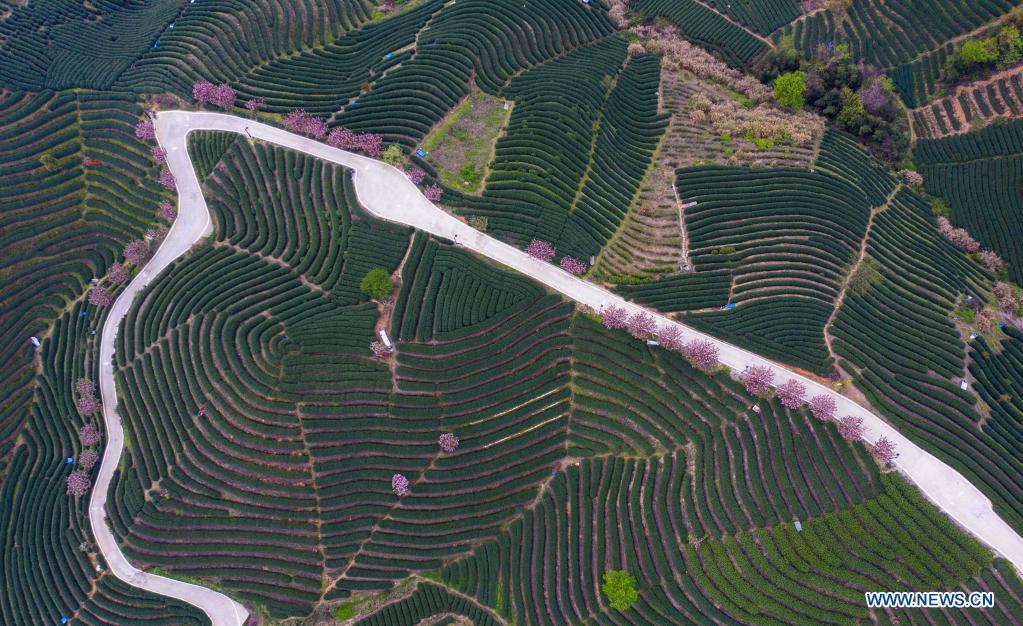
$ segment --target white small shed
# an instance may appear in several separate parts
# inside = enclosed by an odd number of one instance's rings
[[[385,330],[381,329],[379,332],[380,339],[389,350],[393,348],[393,346]]]

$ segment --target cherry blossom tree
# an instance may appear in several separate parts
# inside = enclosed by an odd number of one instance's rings
[[[992,330],[998,317],[996,313],[989,309],[983,309],[977,312],[975,320],[975,326],[980,333],[987,333]]]
[[[81,442],[84,447],[90,447],[99,443],[101,436],[99,429],[94,423],[90,422],[83,426],[79,431],[79,437]]]
[[[939,233],[947,240],[959,249],[970,253],[974,253],[980,251],[980,243],[975,240],[966,229],[954,227],[948,219],[943,216],[938,216],[937,221],[939,229]]]
[[[767,366],[748,366],[741,375],[741,379],[748,393],[755,395],[765,394],[770,388],[774,377],[773,370]]]
[[[527,246],[525,251],[530,256],[534,258],[545,262],[549,262],[555,257],[556,253],[555,247],[547,241],[538,239],[533,239]]]
[[[838,425],[839,433],[847,440],[853,441],[862,439],[864,432],[864,422],[862,417],[856,416],[845,416],[839,420]]]
[[[684,346],[683,351],[683,356],[691,365],[703,371],[709,371],[717,366],[719,353],[716,345],[712,342],[706,339],[693,339]]]
[[[924,181],[923,176],[917,171],[907,169],[899,170],[899,174],[905,182],[911,185],[919,186],[923,185]]]
[[[833,418],[838,405],[835,400],[831,395],[825,394],[819,394],[810,398],[809,405],[811,412],[816,418],[823,420],[828,420]]]
[[[425,179],[426,173],[422,168],[418,167],[411,167],[405,171],[406,176],[415,184],[418,185]]]
[[[656,320],[644,311],[638,311],[628,318],[627,329],[632,336],[641,339],[647,338],[652,334],[656,328]]]
[[[126,280],[128,280],[128,268],[120,263],[115,263],[106,270],[106,279],[115,284],[120,284]]]
[[[155,139],[155,127],[152,119],[147,117],[147,118],[137,123],[135,127],[135,133],[137,138],[144,140],[151,140]]]
[[[133,240],[126,245],[123,251],[124,256],[128,262],[137,265],[143,264],[148,260],[150,253],[150,246],[143,240]]]
[[[76,408],[82,417],[88,417],[96,413],[100,407],[100,402],[94,395],[82,395],[76,402]]]
[[[446,453],[453,453],[458,447],[460,442],[458,437],[452,433],[445,433],[439,436],[438,443],[441,449]]]
[[[158,146],[151,147],[151,155],[156,163],[163,166],[166,162],[167,152],[162,148]]]
[[[777,395],[783,406],[789,409],[797,409],[802,406],[804,396],[806,392],[806,385],[795,379],[790,379],[777,387]]]
[[[883,464],[890,464],[897,456],[896,445],[886,437],[881,435],[871,449],[871,453],[876,460]]]
[[[74,387],[77,394],[80,395],[95,395],[96,387],[95,383],[91,380],[83,377],[78,379],[75,383]]]
[[[442,188],[436,185],[429,185],[422,189],[424,196],[431,202],[439,202],[443,194]]]
[[[217,87],[210,82],[206,81],[198,81],[193,84],[192,93],[195,101],[200,104],[210,103],[213,100]]]
[[[380,155],[383,150],[383,139],[380,134],[368,133],[361,133],[356,136],[356,147],[364,151],[367,155],[375,157]]]
[[[327,138],[327,143],[333,147],[341,149],[350,149],[356,146],[356,133],[344,127],[338,127],[331,130]]]
[[[265,103],[264,98],[260,97],[252,98],[245,102],[244,106],[249,112],[255,113],[259,111]]]
[[[174,189],[176,184],[176,180],[174,176],[169,169],[163,168],[160,173],[159,178],[159,183],[164,187],[168,189]]]
[[[624,308],[610,305],[603,309],[602,314],[602,320],[605,327],[613,330],[625,328],[627,324],[628,314]]]
[[[177,209],[173,203],[169,201],[163,201],[159,206],[159,215],[169,222],[173,222],[177,216]]]
[[[289,131],[308,135],[318,139],[327,135],[327,130],[326,123],[321,119],[310,114],[303,109],[292,109],[284,118],[284,128]]]
[[[87,472],[83,470],[80,469],[72,471],[66,480],[67,493],[75,497],[80,497],[86,494],[91,486],[91,481]]]
[[[98,460],[99,456],[97,451],[92,449],[88,449],[81,452],[78,461],[80,467],[86,470],[88,470],[92,468]]]
[[[405,476],[399,473],[397,473],[392,476],[392,490],[398,497],[406,495],[409,491],[409,481]]]
[[[98,307],[109,306],[113,301],[112,295],[108,289],[100,285],[96,285],[91,288],[89,292],[88,300],[90,304]]]
[[[992,273],[998,272],[1003,267],[1003,260],[998,254],[993,251],[987,250],[982,250],[977,257],[979,261],[986,270]]]
[[[684,349],[684,343],[682,337],[682,332],[679,327],[673,324],[669,324],[659,328],[657,335],[659,344],[666,349],[675,352],[682,352]]]
[[[210,101],[214,105],[223,110],[229,110],[234,107],[237,95],[235,90],[226,84],[221,84],[214,88]]]
[[[583,262],[572,257],[565,256],[561,260],[559,264],[561,268],[570,273],[576,275],[583,275],[587,270],[587,265]]]

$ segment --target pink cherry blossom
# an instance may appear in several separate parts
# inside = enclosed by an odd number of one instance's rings
[[[200,104],[204,104],[212,102],[217,87],[207,81],[198,81],[193,84],[192,94],[195,101]]]
[[[174,189],[176,184],[176,180],[174,176],[169,169],[165,168],[161,170],[159,177],[159,183],[164,187],[168,189]]]
[[[406,175],[410,180],[414,184],[418,185],[425,179],[426,173],[422,168],[418,167],[411,167],[405,171]]]
[[[95,395],[96,387],[95,383],[91,380],[83,377],[78,379],[75,383],[75,392],[80,395]]]
[[[567,256],[562,258],[559,264],[562,269],[572,274],[581,275],[587,271],[587,264],[572,257]]]
[[[257,98],[252,98],[245,102],[244,107],[249,111],[255,113],[264,105],[265,101],[261,96]]]
[[[459,438],[452,433],[444,433],[438,438],[438,443],[441,449],[446,453],[452,453],[459,447]]]
[[[802,406],[804,396],[806,392],[806,385],[795,379],[790,379],[777,387],[777,396],[784,407],[791,409],[797,409]]]
[[[229,110],[233,108],[236,100],[237,95],[235,90],[226,84],[221,84],[214,88],[210,101],[214,105],[223,110]]]
[[[421,189],[427,200],[431,202],[439,202],[443,194],[442,188],[436,185],[429,185]]]
[[[150,253],[149,245],[144,240],[133,240],[126,245],[123,251],[123,254],[129,263],[137,265],[143,264],[148,260]]]
[[[626,328],[628,316],[625,309],[613,305],[609,305],[602,310],[602,320],[605,327],[612,330]]]
[[[811,412],[817,419],[828,420],[833,418],[838,405],[835,400],[831,395],[825,394],[819,394],[810,398],[809,405]]]
[[[94,423],[91,422],[84,425],[79,431],[79,437],[81,442],[84,447],[90,447],[99,443],[101,436],[100,431]]]
[[[875,459],[884,464],[890,464],[897,456],[896,445],[884,436],[880,436],[871,449],[871,453]]]
[[[177,216],[177,209],[174,204],[169,201],[163,201],[159,206],[159,215],[169,222],[173,222]]]
[[[78,462],[81,468],[88,470],[92,468],[98,460],[99,456],[97,451],[92,449],[88,449],[81,452],[79,456]]]
[[[656,328],[656,321],[652,316],[643,311],[638,311],[628,318],[627,326],[628,332],[634,337],[641,339],[646,339],[653,333]]]
[[[706,339],[693,339],[684,346],[683,353],[684,358],[693,366],[706,372],[711,370],[717,366],[719,353],[716,345],[712,342]]]
[[[684,343],[682,339],[682,333],[679,327],[673,324],[669,324],[661,327],[657,333],[657,338],[660,345],[666,349],[675,352],[682,352],[684,349]]]
[[[162,148],[158,146],[151,147],[151,155],[157,164],[162,165],[166,163],[167,152]]]
[[[864,425],[863,418],[858,416],[845,416],[839,420],[838,425],[839,433],[846,439],[852,441],[862,439],[864,431]]]
[[[755,395],[764,394],[769,390],[774,377],[773,370],[767,366],[750,366],[745,369],[741,375],[741,379],[748,393]]]
[[[110,305],[113,301],[112,295],[108,289],[98,285],[91,288],[89,292],[88,299],[89,303],[92,305],[101,307]]]
[[[527,246],[525,251],[530,256],[536,259],[546,262],[550,262],[556,255],[556,251],[553,245],[546,241],[538,239],[533,239]]]
[[[86,494],[91,486],[91,481],[87,472],[80,469],[72,472],[66,479],[67,493],[75,497],[80,497]]]
[[[397,473],[392,476],[392,490],[398,497],[406,495],[409,491],[409,481],[404,475]]]

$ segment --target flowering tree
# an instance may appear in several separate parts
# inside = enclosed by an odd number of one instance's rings
[[[907,169],[899,170],[899,174],[905,182],[911,185],[919,186],[923,185],[924,181],[923,176],[917,171]]]
[[[372,133],[361,133],[356,136],[356,147],[364,151],[370,156],[377,157],[383,152],[383,141],[382,136]]]
[[[198,81],[193,84],[192,93],[195,101],[200,104],[205,104],[212,101],[217,87],[208,81]]]
[[[411,167],[405,171],[406,176],[415,184],[418,185],[425,179],[426,173],[422,168],[418,167]]]
[[[177,208],[169,201],[163,201],[159,206],[159,215],[169,222],[173,222],[177,216]]]
[[[574,275],[581,275],[585,273],[587,269],[587,264],[572,257],[567,256],[562,258],[559,264],[562,269]]]
[[[527,246],[525,251],[530,256],[536,259],[546,262],[550,262],[556,255],[556,251],[553,245],[546,241],[537,239],[533,239]]]
[[[714,343],[706,339],[693,339],[684,346],[683,351],[683,357],[693,366],[704,371],[709,371],[717,365],[718,361],[718,348]]]
[[[147,117],[147,118],[137,123],[135,127],[135,133],[137,138],[144,140],[151,140],[155,139],[155,127],[152,119]]]
[[[90,289],[88,300],[91,305],[98,306],[108,306],[112,303],[113,299],[112,295],[108,289],[102,286],[96,285]]]
[[[666,349],[675,352],[682,352],[684,349],[684,343],[682,339],[682,333],[679,327],[673,324],[669,324],[659,328],[657,334],[660,345]]]
[[[998,272],[1001,268],[1003,264],[1003,260],[998,254],[993,251],[987,250],[983,250],[978,254],[978,259],[988,272],[994,273]]]
[[[81,468],[88,470],[92,468],[98,460],[99,456],[97,451],[92,449],[87,449],[80,454],[78,461]]]
[[[612,330],[624,328],[626,326],[628,317],[626,309],[612,305],[609,305],[602,310],[602,320],[605,327]]]
[[[986,333],[992,330],[997,319],[997,314],[993,311],[989,309],[982,309],[976,313],[975,323],[977,330],[982,333]]]
[[[445,433],[439,436],[438,443],[441,449],[446,453],[452,453],[459,447],[459,438],[452,433]]]
[[[91,380],[83,377],[78,379],[74,385],[76,393],[80,395],[95,395],[96,388],[95,383]]]
[[[656,328],[656,323],[655,319],[644,311],[639,311],[629,317],[627,324],[627,330],[632,336],[640,339],[644,339],[650,336]]]
[[[810,398],[809,403],[810,410],[815,417],[822,420],[832,419],[837,408],[837,404],[835,400],[831,395],[825,394],[819,394]]]
[[[392,491],[398,496],[403,496],[407,494],[409,490],[409,481],[404,475],[396,473],[392,477]]]
[[[84,447],[90,447],[99,443],[101,437],[100,432],[96,425],[90,421],[79,430],[79,437],[81,442]]]
[[[245,102],[244,107],[249,111],[255,113],[261,109],[265,102],[264,98],[260,97],[252,98]]]
[[[148,260],[150,252],[150,247],[144,240],[133,240],[126,245],[122,253],[129,263],[139,265],[143,264]]]
[[[344,149],[350,149],[356,146],[356,134],[352,131],[343,127],[338,127],[331,130],[327,138],[327,143],[333,147]]]
[[[803,403],[803,399],[806,392],[806,388],[804,384],[794,378],[789,380],[777,387],[777,395],[783,406],[789,409],[798,409]]]
[[[955,228],[948,219],[943,216],[938,216],[937,221],[939,229],[939,233],[947,240],[955,246],[960,249],[970,253],[974,253],[980,251],[980,243],[975,240],[965,228]]]
[[[159,178],[159,183],[164,187],[168,189],[175,189],[176,180],[173,174],[167,168],[163,168],[160,173]]]
[[[289,131],[308,135],[318,139],[327,135],[327,130],[326,123],[321,119],[310,114],[303,109],[292,109],[284,118],[284,128]]]
[[[880,436],[871,449],[872,454],[876,460],[883,464],[890,464],[897,456],[896,445],[884,436]]]
[[[237,95],[235,90],[226,84],[222,84],[214,88],[210,101],[214,105],[223,110],[229,110],[233,108],[236,100]]]
[[[862,439],[864,430],[863,418],[858,416],[845,416],[839,420],[838,425],[839,433],[846,439],[852,441]]]
[[[430,185],[423,188],[422,191],[425,197],[431,202],[439,202],[443,194],[442,188],[436,185]]]
[[[1005,313],[1010,314],[1014,314],[1019,307],[1011,284],[1003,281],[996,281],[993,287],[993,293],[998,301],[1000,310]]]
[[[749,366],[742,372],[741,379],[748,393],[755,395],[764,394],[769,390],[774,377],[773,370],[767,366]]]
[[[66,478],[67,493],[75,497],[80,497],[86,494],[91,486],[91,482],[88,473],[83,470],[79,469],[74,471]]]
[[[162,148],[158,146],[151,147],[151,155],[156,163],[163,166],[166,162],[167,152]]]
[[[100,407],[100,401],[93,395],[81,395],[76,402],[76,408],[82,417],[88,417],[96,413]]]

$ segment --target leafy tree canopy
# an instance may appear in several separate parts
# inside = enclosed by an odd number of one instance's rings
[[[609,570],[604,573],[602,589],[607,597],[611,607],[621,611],[627,610],[639,598],[636,589],[636,578],[623,570]]]
[[[805,102],[806,86],[806,73],[802,71],[793,71],[779,76],[774,82],[774,94],[777,101],[781,104],[795,110],[799,110],[803,108]]]
[[[388,297],[392,294],[394,286],[390,276],[386,269],[377,267],[370,270],[361,281],[360,286],[361,291],[366,295],[375,299],[383,299]]]

